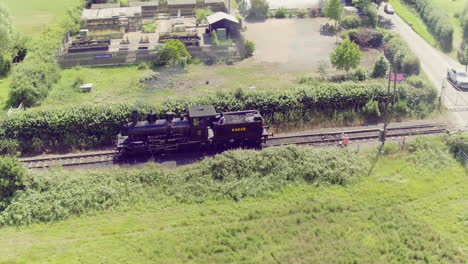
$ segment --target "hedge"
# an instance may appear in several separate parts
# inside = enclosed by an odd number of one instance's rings
[[[452,50],[452,45],[454,29],[449,16],[445,13],[437,6],[430,0],[403,0],[408,4],[414,7],[420,15],[423,20],[439,42],[441,46],[444,50]]]
[[[244,90],[217,92],[197,97],[172,98],[159,105],[137,105],[128,103],[97,105],[85,105],[73,107],[63,107],[38,110],[34,109],[17,112],[4,120],[0,126],[0,138],[6,138],[18,141],[23,152],[39,151],[74,148],[93,148],[110,146],[118,133],[121,126],[129,121],[130,111],[135,108],[145,113],[153,109],[160,118],[165,112],[170,111],[181,114],[188,106],[213,104],[217,111],[232,111],[250,109],[257,109],[262,113],[270,125],[279,125],[287,123],[303,124],[313,119],[316,114],[332,116],[338,112],[354,111],[361,112],[366,103],[372,98],[380,103],[386,99],[386,83],[379,80],[373,80],[365,82],[353,82],[335,83],[321,82],[312,80],[298,87],[287,90],[258,90],[250,91]],[[432,105],[437,95],[436,90],[432,88],[419,89],[403,83],[398,86],[399,98],[407,102],[409,109],[418,109],[419,104]]]

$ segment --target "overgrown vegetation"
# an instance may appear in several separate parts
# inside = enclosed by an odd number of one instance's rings
[[[423,20],[427,25],[431,32],[439,42],[442,48],[446,51],[450,51],[452,47],[454,28],[447,14],[445,13],[439,8],[433,2],[429,0],[402,0],[406,3],[410,5],[415,8],[420,15]]]
[[[190,62],[191,56],[187,50],[184,44],[179,40],[175,40],[171,39],[164,44],[159,50],[155,63],[156,65],[161,66],[172,66],[170,67],[179,66],[184,67]]]
[[[213,104],[218,111],[232,111],[250,109],[257,109],[263,114],[269,124],[277,126],[288,125],[300,126],[308,123],[319,116],[330,118],[341,113],[348,113],[347,119],[351,120],[360,116],[363,112],[363,108],[371,97],[380,104],[388,97],[386,83],[379,80],[370,80],[366,82],[354,82],[330,83],[315,79],[304,79],[299,87],[281,90],[243,90],[208,93],[202,96],[188,98],[184,97],[170,99],[159,105],[109,104],[103,104],[92,106],[86,105],[71,107],[62,107],[39,110],[29,110],[18,112],[5,120],[0,127],[0,137],[18,141],[22,152],[37,152],[67,148],[93,148],[111,145],[120,128],[124,123],[129,122],[129,115],[132,109],[136,107],[145,112],[154,109],[159,116],[168,111],[179,113],[184,112],[188,106]],[[425,116],[435,109],[434,101],[437,95],[436,90],[428,84],[423,88],[416,88],[411,83],[407,82],[398,85],[398,100],[405,102],[407,112],[402,116]]]
[[[25,170],[22,165],[17,159],[10,156],[0,156],[0,212],[6,209],[9,205],[14,194],[19,190],[24,188],[23,182],[25,174]]]
[[[174,170],[154,168],[142,170],[116,170],[109,172],[75,172],[73,177],[65,176],[63,171],[30,175],[25,180],[25,190],[17,192],[12,202],[0,215],[0,223],[11,225],[27,224],[40,221],[52,221],[65,219],[71,216],[113,208],[120,205],[127,204],[146,194],[175,199],[182,202],[203,202],[210,200],[228,199],[238,201],[250,197],[264,196],[273,191],[280,190],[291,184],[308,183],[324,183],[344,185],[365,173],[368,164],[364,158],[344,150],[326,150],[296,147],[287,147],[271,148],[260,152],[249,150],[230,151],[187,167]]]
[[[154,33],[157,27],[157,21],[155,20],[150,20],[152,21],[148,21],[142,24],[142,32],[145,33]]]
[[[205,8],[201,9],[195,9],[195,13],[196,21],[198,24],[201,23],[206,20],[206,18],[212,14],[213,14],[212,10],[209,8]]]

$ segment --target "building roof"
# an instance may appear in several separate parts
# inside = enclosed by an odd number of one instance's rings
[[[82,15],[82,19],[86,20],[105,19],[122,16],[129,17],[141,16],[141,6],[137,6],[139,7],[135,7],[113,8],[91,9],[84,9]]]
[[[120,7],[120,3],[105,3],[101,4],[92,4],[91,9],[96,9],[107,8],[111,8]]]
[[[222,12],[217,12],[207,17],[207,20],[210,25],[225,19],[238,24],[239,22],[235,17],[226,13]]]
[[[217,114],[217,113],[213,105],[206,105],[202,106],[196,106],[190,107],[188,108],[189,114],[190,118],[203,117],[216,116]]]
[[[168,0],[168,4],[169,6],[174,5],[196,5],[196,0]]]
[[[138,6],[157,6],[159,5],[158,1],[152,1],[148,2],[131,2],[129,3],[131,7]]]
[[[205,4],[221,3],[227,4],[226,3],[226,1],[224,0],[205,0]]]

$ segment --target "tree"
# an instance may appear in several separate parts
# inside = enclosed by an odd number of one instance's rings
[[[337,46],[330,56],[330,61],[334,67],[340,70],[345,70],[348,76],[349,74],[349,70],[357,67],[362,57],[362,53],[357,45],[349,40],[345,40]]]
[[[156,65],[161,66],[165,65],[170,66],[180,66],[185,67],[189,61],[191,57],[185,46],[181,41],[177,40],[171,39],[163,45],[163,47],[159,51],[155,63]]]
[[[209,8],[204,8],[202,9],[197,9],[195,10],[196,22],[199,23],[203,22],[206,18],[212,14],[213,14],[212,10]]]
[[[12,34],[12,30],[10,17],[6,9],[0,4],[0,76],[4,75],[9,72],[11,62],[10,45]]]
[[[372,77],[377,78],[381,78],[385,76],[388,72],[390,64],[389,63],[385,56],[381,54],[382,55],[379,55],[375,63],[374,68],[372,73]]]
[[[251,6],[249,10],[249,17],[254,18],[266,19],[269,9],[269,3],[265,0],[251,0]]]
[[[331,19],[335,20],[335,29],[337,29],[337,25],[340,20],[341,22],[341,18],[343,14],[343,10],[344,6],[341,2],[341,0],[329,0],[326,5],[323,12],[324,12],[325,16]]]
[[[20,162],[16,158],[9,156],[1,156],[0,159],[0,212],[6,208],[15,192],[24,188],[23,179],[25,174],[25,170]]]

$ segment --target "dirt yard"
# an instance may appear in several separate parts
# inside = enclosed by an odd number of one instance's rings
[[[269,19],[263,22],[254,22],[246,23],[247,29],[245,33],[246,39],[252,40],[256,46],[256,50],[254,54],[255,60],[262,62],[275,63],[282,69],[288,71],[310,72],[316,70],[316,66],[319,61],[329,61],[329,54],[334,50],[336,39],[335,35],[328,35],[320,33],[320,25],[330,21],[326,18],[306,18],[304,19]]]

